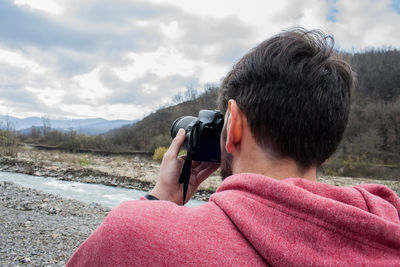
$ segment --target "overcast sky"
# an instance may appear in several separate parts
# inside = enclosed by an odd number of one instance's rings
[[[0,114],[20,117],[35,116],[46,116],[52,118],[78,118],[101,117],[108,119],[135,119],[143,117],[154,109],[170,101],[174,95],[185,90],[189,86],[200,89],[207,83],[219,84],[223,76],[242,55],[261,41],[283,30],[296,26],[321,29],[335,37],[337,48],[355,52],[369,47],[400,47],[400,0],[248,0],[244,1],[224,0],[112,0],[0,0]]]

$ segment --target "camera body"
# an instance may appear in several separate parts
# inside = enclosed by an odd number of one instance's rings
[[[221,159],[220,142],[220,137],[224,122],[224,116],[220,111],[214,110],[201,110],[197,118],[192,116],[184,116],[175,120],[171,127],[171,137],[174,138],[181,127],[186,130],[186,136],[184,144],[191,159],[197,161],[220,163]]]

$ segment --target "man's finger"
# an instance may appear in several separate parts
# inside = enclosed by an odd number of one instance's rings
[[[192,169],[194,170],[200,165],[201,165],[202,162],[194,161],[192,161]]]
[[[201,182],[208,178],[209,176],[219,168],[220,164],[209,164],[208,166],[203,169],[199,171],[198,175],[199,179]]]
[[[185,130],[181,128],[178,132],[176,136],[173,140],[167,152],[165,153],[172,157],[177,157],[177,156],[182,145],[185,139]]]
[[[194,185],[197,189],[197,185],[198,186],[205,180],[215,171],[219,168],[220,164],[218,164],[202,162],[201,164],[194,169],[193,170],[194,178],[196,179],[191,179],[190,181],[193,187]]]

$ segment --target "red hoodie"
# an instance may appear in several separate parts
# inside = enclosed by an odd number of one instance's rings
[[[297,178],[280,181],[256,174],[237,174],[226,179],[207,203],[193,208],[181,206],[165,201],[128,201],[113,209],[102,224],[79,248],[68,262],[67,266],[223,266],[261,266],[265,265],[284,266],[400,266],[400,199],[389,189],[380,185],[361,185],[353,187],[338,187]]]

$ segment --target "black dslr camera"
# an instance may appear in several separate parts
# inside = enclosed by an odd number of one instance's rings
[[[171,127],[171,135],[173,139],[181,127],[186,130],[186,136],[184,146],[187,150],[187,154],[180,178],[179,183],[183,183],[183,205],[185,201],[190,177],[192,160],[207,162],[220,163],[221,159],[220,142],[220,137],[224,122],[224,117],[221,112],[214,110],[201,110],[198,117],[188,116],[181,117],[175,120]]]
[[[184,146],[186,149],[192,160],[199,161],[220,163],[220,136],[224,122],[224,117],[219,111],[207,110],[200,110],[198,118],[191,116],[184,116],[175,120],[171,128],[171,137],[174,138],[181,127],[186,130],[186,136]]]

